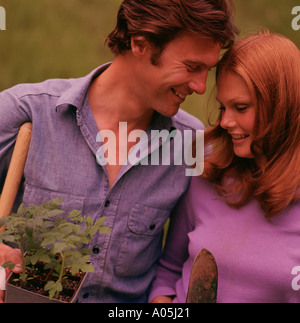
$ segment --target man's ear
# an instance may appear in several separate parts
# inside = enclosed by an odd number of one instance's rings
[[[145,55],[150,48],[150,45],[148,40],[143,36],[132,36],[131,39],[131,47],[133,55],[138,56],[140,57]]]

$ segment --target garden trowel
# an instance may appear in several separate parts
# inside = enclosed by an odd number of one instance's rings
[[[197,255],[193,263],[190,279],[187,298],[186,303],[216,303],[217,296],[218,278],[218,274],[217,265],[214,257],[207,249],[202,249]]]
[[[13,152],[8,170],[3,189],[1,194],[0,203],[0,218],[6,216],[10,215],[20,186],[25,165],[30,144],[31,137],[32,131],[32,123],[26,123],[21,126],[18,134]],[[0,233],[5,228],[0,228]]]

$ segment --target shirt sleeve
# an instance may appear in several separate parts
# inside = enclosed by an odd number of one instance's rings
[[[188,233],[193,230],[193,225],[190,216],[191,210],[189,207],[189,194],[187,193],[178,203],[172,213],[165,249],[158,265],[156,277],[152,284],[149,299],[149,303],[157,296],[176,296],[176,282],[181,278],[183,265],[188,258],[188,248],[189,242]]]
[[[0,93],[0,194],[3,187],[12,153],[17,135],[21,125],[31,120],[30,119],[29,106],[21,102],[21,101],[17,96],[12,89],[6,90]],[[22,86],[17,86],[16,89],[20,88]]]

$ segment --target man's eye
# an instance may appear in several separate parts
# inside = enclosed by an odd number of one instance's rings
[[[191,66],[187,65],[186,67],[188,72],[193,72],[194,70],[195,69]]]
[[[201,67],[197,66],[186,65],[187,71],[190,72],[195,72],[199,70],[201,69],[199,68]]]

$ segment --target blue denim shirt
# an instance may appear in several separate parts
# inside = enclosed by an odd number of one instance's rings
[[[97,141],[98,128],[88,104],[87,93],[91,81],[110,65],[106,64],[98,68],[85,77],[77,79],[55,79],[36,84],[21,84],[0,93],[0,160],[1,188],[5,177],[18,129],[24,123],[30,120],[33,124],[32,138],[24,174],[24,181],[20,190],[20,198],[17,202],[40,204],[55,197],[61,198],[64,202],[62,208],[67,212],[74,209],[80,209],[86,215],[95,218],[106,216],[106,225],[110,226],[112,233],[105,235],[95,235],[90,247],[94,251],[91,259],[96,271],[89,274],[79,295],[78,302],[146,302],[149,288],[155,274],[156,265],[161,253],[162,234],[164,225],[176,203],[188,187],[190,179],[185,173],[186,165],[175,166],[130,164],[123,166],[114,185],[110,189],[106,168],[97,163],[96,156],[101,143]],[[147,132],[153,129],[176,129],[180,131],[187,129],[195,130],[204,128],[200,121],[180,109],[176,116],[169,118],[156,114]]]

